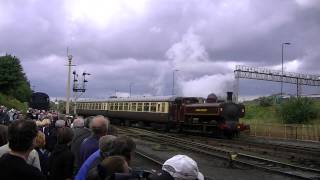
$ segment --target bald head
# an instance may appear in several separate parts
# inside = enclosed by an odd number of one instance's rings
[[[109,124],[109,120],[105,117],[100,115],[96,116],[92,119],[92,120],[90,124],[90,127],[93,133],[98,136],[102,136],[106,135],[108,128]]]

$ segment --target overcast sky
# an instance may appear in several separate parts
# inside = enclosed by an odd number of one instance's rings
[[[88,79],[88,88],[84,97],[90,97],[99,98],[114,95],[117,89],[117,95],[128,96],[130,83],[132,83],[132,95],[170,95],[172,91],[172,79],[175,68],[175,93],[179,95],[192,96],[207,96],[211,91],[221,95],[228,91],[233,90],[234,79],[233,70],[237,64],[277,69],[281,70],[281,43],[286,42],[292,43],[284,49],[285,70],[289,71],[316,74],[320,74],[320,2],[316,0],[261,0],[257,1],[249,0],[47,0],[0,0],[0,54],[8,53],[16,56],[21,60],[25,72],[35,90],[48,93],[52,97],[64,97],[66,93],[67,63],[67,46],[73,56],[73,69],[80,73],[84,71],[92,74]],[[280,83],[267,83],[259,81],[240,80],[240,95],[244,97],[265,95],[280,92]],[[293,87],[285,86],[285,92],[294,92]]]

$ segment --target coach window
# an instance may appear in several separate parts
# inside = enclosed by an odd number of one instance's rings
[[[161,112],[165,112],[165,110],[166,104],[164,103],[162,103]]]
[[[123,109],[123,103],[119,103],[119,111],[122,111]]]
[[[149,112],[149,103],[143,103],[143,111],[145,112]]]
[[[150,111],[152,112],[156,112],[156,103],[151,103]]]
[[[128,109],[128,103],[124,103],[124,111],[127,111]]]
[[[131,111],[136,111],[136,103],[132,103]]]
[[[142,107],[143,103],[138,103],[137,107],[137,111],[142,111]]]

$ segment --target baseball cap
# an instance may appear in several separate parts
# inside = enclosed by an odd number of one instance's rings
[[[194,160],[189,157],[185,155],[176,155],[169,159],[163,164],[162,169],[163,170],[167,172],[173,177],[178,179],[187,180],[196,180],[194,179],[200,180],[204,180],[204,177],[201,172],[200,173],[197,164]]]

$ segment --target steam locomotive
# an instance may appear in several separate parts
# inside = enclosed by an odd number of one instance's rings
[[[49,97],[46,93],[40,92],[34,92],[33,94],[32,92],[31,98],[29,102],[29,107],[34,108],[32,109],[44,110],[48,110],[50,107],[50,101]]]
[[[249,127],[239,122],[239,118],[244,117],[245,113],[245,105],[232,102],[232,92],[228,92],[228,97],[226,101],[219,100],[215,94],[208,95],[207,99],[195,97],[177,97],[173,96],[163,97],[143,97],[139,98],[135,97],[131,98],[111,98],[104,100],[91,100],[81,101],[77,103],[77,110],[78,114],[86,117],[100,114],[109,117],[112,122],[122,123],[128,126],[135,124],[139,126],[150,126],[158,128],[164,128],[167,130],[175,129],[181,131],[189,131],[197,133],[203,133],[216,135],[220,136],[221,135],[232,138],[240,132],[248,129]]]

